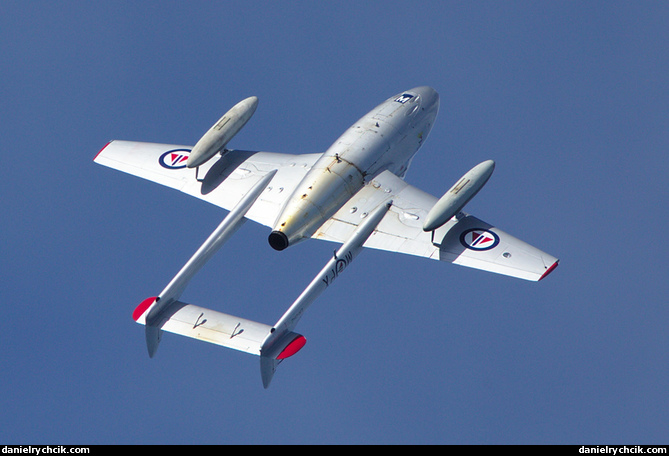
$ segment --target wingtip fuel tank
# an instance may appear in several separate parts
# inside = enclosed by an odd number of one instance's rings
[[[223,150],[227,144],[241,129],[248,121],[254,113],[258,104],[258,97],[252,96],[241,101],[234,106],[215,123],[202,137],[193,148],[188,159],[187,164],[187,168],[194,168],[201,165],[210,159],[219,152]]]
[[[495,164],[494,160],[487,160],[477,165],[465,174],[449,191],[444,194],[428,213],[423,226],[423,230],[427,232],[435,230],[442,226],[462,209],[480,190],[487,182],[494,170]]]

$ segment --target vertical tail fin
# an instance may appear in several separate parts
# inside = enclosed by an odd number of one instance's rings
[[[261,376],[264,388],[267,389],[275,372],[278,365],[285,359],[292,356],[302,349],[306,343],[306,338],[299,334],[290,331],[269,346],[265,346],[265,343],[274,330],[272,329],[263,343],[261,347],[260,360]]]
[[[260,355],[260,361],[261,377],[264,389],[265,388],[266,390],[269,386],[280,360],[275,359],[268,356]]]
[[[149,325],[145,325],[145,334],[147,346],[148,351],[150,358],[153,358],[158,348],[158,346],[162,337],[162,330],[158,327]]]

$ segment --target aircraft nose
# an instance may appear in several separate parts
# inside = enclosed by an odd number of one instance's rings
[[[437,91],[431,87],[427,86],[417,87],[411,90],[416,93],[420,96],[423,106],[427,107],[431,107],[435,104],[437,108],[439,104],[439,95]]]

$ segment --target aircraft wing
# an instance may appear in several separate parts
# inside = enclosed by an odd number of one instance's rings
[[[392,200],[392,207],[365,243],[364,247],[420,256],[533,281],[541,280],[557,266],[558,259],[471,215],[461,213],[433,232],[424,232],[422,228],[425,216],[439,199],[408,184],[389,171],[385,171],[368,183],[314,234],[313,238],[342,243],[347,241],[364,218],[382,203]],[[186,146],[116,140],[109,143],[95,156],[95,162],[178,190],[226,209],[230,211],[263,176],[276,169],[276,174],[268,187],[246,214],[247,218],[269,227],[273,225],[284,203],[321,154],[287,154],[233,150],[218,160],[212,160],[195,169],[187,168],[186,163],[191,147]]]
[[[140,177],[178,190],[228,210],[232,209],[240,200],[263,176],[276,169],[277,172],[266,191],[264,191],[245,216],[265,226],[272,226],[283,204],[321,154],[303,154],[299,155],[236,150],[232,150],[218,160],[212,160],[195,169],[185,167],[192,146],[114,140],[107,144],[94,159],[96,163]]]
[[[364,217],[382,202],[392,199],[392,206],[364,247],[420,256],[537,282],[557,267],[558,259],[471,215],[461,213],[433,232],[424,232],[422,228],[425,218],[438,199],[412,186],[390,172],[386,171],[380,174],[358,193],[315,233],[315,238],[338,242],[344,242]]]

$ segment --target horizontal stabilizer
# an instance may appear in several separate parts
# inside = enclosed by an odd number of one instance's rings
[[[260,355],[260,346],[269,333],[271,326],[179,301],[175,302],[162,312],[159,319],[147,327],[147,342],[149,333],[153,334],[152,339],[158,338],[157,331],[162,330],[215,344],[256,355]],[[144,315],[135,315],[137,323],[146,324]]]
[[[146,325],[146,337],[148,350],[151,357],[155,354],[162,332],[166,331],[222,346],[255,355],[260,357],[262,344],[272,332],[271,326],[187,303],[176,301],[164,309],[149,326],[146,322],[146,317],[157,298],[148,298],[139,305],[133,313],[133,317],[138,323]],[[303,335],[288,331],[275,346],[276,351],[270,354],[261,356],[261,370],[263,385],[267,388],[276,368],[281,361],[297,353],[307,343]]]

